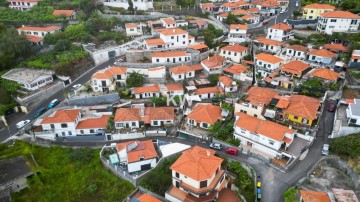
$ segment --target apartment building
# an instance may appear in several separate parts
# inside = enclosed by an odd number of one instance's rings
[[[347,11],[331,11],[333,12],[328,12],[320,14],[316,28],[317,32],[332,35],[332,33],[336,32],[337,33],[349,33],[358,31],[360,22],[360,16]]]
[[[248,54],[247,48],[238,44],[233,44],[235,45],[230,45],[223,47],[220,50],[220,54],[218,55],[225,57],[226,59],[236,63],[241,63],[242,59]]]

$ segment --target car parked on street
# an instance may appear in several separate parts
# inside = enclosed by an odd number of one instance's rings
[[[74,86],[73,84],[73,89],[75,89],[75,90],[80,88],[82,85],[80,84],[75,84]]]
[[[329,144],[324,144],[322,150],[321,155],[327,156],[328,154],[329,156]]]
[[[34,118],[38,118],[38,117],[46,112],[46,109],[45,108],[41,108],[39,109],[34,113],[32,117]]]
[[[238,155],[238,150],[235,148],[228,148],[224,151],[228,154],[235,155]]]
[[[30,120],[23,120],[21,121],[16,124],[16,128],[19,129],[23,127],[29,123],[30,123]]]
[[[257,176],[257,183],[256,184],[257,188],[261,188],[261,177],[259,176]]]
[[[262,198],[261,188],[257,188],[257,192],[256,190],[257,194],[257,199],[259,202]]]
[[[211,143],[209,146],[209,147],[217,150],[221,150],[222,148],[222,146],[218,143]]]
[[[333,103],[329,103],[328,108],[327,106],[327,111],[331,112],[335,112],[336,108],[336,104]]]
[[[49,109],[53,108],[61,102],[57,99],[55,99],[53,100],[48,104],[48,107]]]

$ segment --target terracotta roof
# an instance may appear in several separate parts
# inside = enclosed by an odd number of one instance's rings
[[[231,74],[239,75],[244,72],[248,70],[248,67],[245,66],[240,64],[236,64],[232,65],[232,66],[225,69],[223,70],[226,72],[233,73]]]
[[[187,55],[185,51],[169,51],[167,52],[152,52],[151,55],[153,57],[166,57],[164,58],[171,57],[178,57],[185,56]]]
[[[256,16],[248,14],[243,16],[240,18],[247,20],[251,19],[256,17]]]
[[[159,38],[155,39],[151,39],[145,40],[145,43],[149,45],[165,45],[165,41],[164,43],[163,39]]]
[[[226,12],[219,14],[218,16],[222,17],[226,17],[230,14]]]
[[[139,121],[141,120],[140,113],[140,108],[118,108],[115,113],[114,122],[134,121]]]
[[[33,42],[40,42],[44,40],[42,37],[35,36],[31,35],[25,35],[25,37],[28,41]]]
[[[324,47],[325,49],[329,49],[331,52],[332,50],[336,51],[349,52],[349,49],[341,44],[325,44]]]
[[[62,28],[59,26],[55,26],[39,27],[23,26],[19,28],[16,30],[25,31],[38,31],[47,32],[55,30],[58,30]]]
[[[332,81],[336,81],[340,76],[340,74],[331,70],[327,68],[319,68],[317,69],[312,72],[311,71],[311,75],[316,77]]]
[[[240,29],[241,30],[247,30],[248,28],[249,27],[245,24],[246,25],[238,24],[231,24],[230,26],[230,30]]]
[[[209,58],[202,61],[202,64],[211,69],[212,68],[221,68],[225,60],[225,57],[219,55],[215,55],[211,57],[209,57]]]
[[[260,105],[260,106],[264,105],[268,105],[270,103],[271,99],[278,95],[279,94],[275,91],[265,88],[254,86],[255,87],[251,87],[247,92],[248,98],[247,96],[246,100],[255,105]]]
[[[255,56],[256,60],[260,60],[268,63],[275,64],[282,62],[283,62],[283,59],[280,58],[276,56],[269,54],[263,53],[259,53],[261,54],[258,54]]]
[[[221,113],[222,109],[218,106],[217,106],[210,104],[197,104],[192,110],[190,114],[188,114],[187,118],[190,119],[194,120],[199,123],[201,122],[210,124],[214,124],[217,120],[222,119]]]
[[[137,24],[135,23],[126,23],[125,26],[127,28],[136,28],[137,26]]]
[[[330,10],[328,9],[332,10],[335,10],[336,7],[328,4],[324,4],[314,3],[315,4],[311,4],[304,6],[304,10],[305,8],[310,9],[323,9]]]
[[[325,192],[321,192],[305,190],[300,190],[300,192],[303,202],[330,202],[330,200],[328,194]]]
[[[54,10],[53,13],[54,16],[64,16],[71,17],[73,15],[74,11],[75,10]]]
[[[155,85],[149,86],[135,87],[134,89],[134,93],[137,94],[145,93],[156,92],[160,92],[160,89],[158,85],[156,83]]]
[[[167,17],[169,18],[165,18],[161,19],[165,24],[176,24],[175,20],[171,17]]]
[[[152,144],[152,140],[149,140],[145,141],[131,141],[122,143],[118,143],[116,144],[117,150],[117,152],[119,152],[124,149],[128,150],[127,151],[127,153],[128,163],[130,163],[140,161],[140,157],[144,158],[144,160],[149,159],[156,158],[158,157],[153,143]],[[130,151],[128,145],[135,143],[136,145],[137,146],[133,149],[131,150]]]
[[[215,86],[213,87],[199,88],[195,90],[195,93],[196,95],[207,94],[211,93],[216,94],[223,94],[223,92],[222,88],[218,86]]]
[[[241,9],[239,10],[235,10],[231,12],[232,14],[237,15],[244,15],[248,12],[246,11]]]
[[[346,103],[349,104],[355,104],[355,100],[353,99],[345,99]]]
[[[145,113],[145,115],[149,115],[150,120],[174,120],[175,118],[174,107],[146,107],[146,111],[149,113]]]
[[[201,70],[202,68],[201,66],[197,65],[190,66],[186,65],[180,65],[182,66],[178,66],[170,68],[169,71],[175,74],[182,74],[198,70]]]
[[[219,81],[219,82],[223,83],[226,87],[230,87],[231,86],[233,81],[230,77],[226,76],[220,76],[218,77]]]
[[[203,3],[202,2],[201,7],[214,7],[214,4],[212,3]]]
[[[241,202],[239,198],[237,197],[237,193],[228,188],[224,188],[219,192],[219,196],[217,200],[215,201],[220,202]]]
[[[247,48],[243,46],[238,44],[233,44],[235,45],[228,45],[224,47],[221,48],[221,50],[224,50],[234,52],[239,52],[239,53],[247,51]]]
[[[255,40],[257,41],[264,44],[268,45],[277,46],[281,46],[284,44],[280,42],[275,40],[269,39],[267,39],[263,37],[260,37]]]
[[[127,68],[125,67],[117,67],[113,66],[105,69],[100,70],[94,74],[93,74],[91,78],[100,79],[109,79],[115,76],[115,75],[119,75],[126,74]]]
[[[65,110],[58,110],[56,111],[52,114],[46,117],[42,120],[41,124],[60,123],[70,123],[75,122],[80,113],[80,109],[69,109]]]
[[[192,179],[197,181],[201,181],[209,179],[214,175],[216,171],[220,166],[223,160],[221,158],[214,156],[215,151],[210,149],[205,149],[198,146],[195,146],[183,152],[182,154],[174,163],[170,168],[171,169],[188,177]]]
[[[289,105],[285,110],[284,108],[284,113],[302,117],[305,118],[314,120],[318,117],[317,113],[318,109],[320,106],[320,101],[317,99],[302,95],[291,95],[289,99]]]
[[[292,27],[284,23],[278,23],[274,25],[269,28],[276,29],[286,31],[287,30],[291,30],[292,28]]]
[[[301,74],[306,70],[310,68],[310,65],[307,64],[301,61],[295,60],[293,60],[283,65],[280,69],[281,71],[288,72],[288,73],[300,75]]]
[[[260,5],[264,7],[269,7],[271,8],[276,7],[281,5],[275,0],[264,0],[266,1],[260,0],[256,0],[251,2],[253,3],[251,4]]]
[[[332,12],[321,13],[320,16],[326,18],[336,18],[353,19],[359,19],[360,17],[360,16],[347,11],[330,11]]]
[[[184,89],[183,85],[178,83],[174,83],[172,84],[167,84],[167,86],[166,86],[168,91],[183,91]]]
[[[249,8],[247,11],[251,13],[255,13],[259,12],[259,8],[255,7],[253,8]]]
[[[100,117],[88,118],[79,121],[77,127],[76,125],[76,129],[102,129],[106,128],[108,121],[110,117],[110,115],[101,115]]]
[[[205,44],[201,43],[199,44],[188,46],[189,49],[193,49],[198,50],[207,48],[209,47]]]
[[[260,134],[277,141],[283,141],[286,134],[286,133],[291,134],[295,132],[293,129],[289,129],[288,127],[266,120],[262,120],[244,113],[236,113],[236,116],[239,117],[235,125],[241,128],[256,134]]]
[[[300,45],[290,45],[292,46],[288,46],[287,49],[291,49],[297,51],[305,52],[309,49],[308,48]]]
[[[253,65],[255,63],[253,61],[247,60],[242,60],[242,63],[249,64],[249,65]]]
[[[276,105],[277,108],[283,109],[288,107],[290,103],[289,101],[289,97],[285,96],[281,96],[277,104]]]
[[[188,32],[182,29],[178,28],[168,28],[160,32],[160,34],[167,35],[177,35],[184,34],[188,34]]]
[[[141,202],[162,202],[162,201],[156,198],[149,194],[145,193],[146,194],[142,194],[140,197],[136,198]]]
[[[326,57],[331,58],[335,57],[336,54],[332,52],[325,49],[319,49],[321,50],[314,49],[310,51],[309,54],[310,55],[314,55],[322,57]]]
[[[195,37],[189,34],[188,37],[190,39],[195,39]]]
[[[357,202],[360,200],[358,200],[356,195],[354,191],[352,190],[347,190],[336,188],[332,188],[332,191],[334,195],[336,200],[340,202]]]

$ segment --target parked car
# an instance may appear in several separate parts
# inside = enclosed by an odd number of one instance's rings
[[[324,144],[322,150],[321,155],[326,155],[324,156],[329,155],[329,144]]]
[[[259,202],[262,198],[261,188],[257,188],[257,199]]]
[[[82,85],[80,84],[75,84],[74,86],[73,84],[73,89],[75,89],[75,90],[80,88]]]
[[[265,25],[269,23],[268,21],[263,21],[263,23],[261,24]]]
[[[257,185],[256,183],[257,188],[261,188],[261,177],[259,176],[257,176]]]
[[[49,109],[54,107],[60,103],[61,102],[57,99],[55,99],[51,101],[48,105],[48,107]]]
[[[227,148],[225,151],[227,154],[236,155],[238,154],[238,150],[235,148]]]
[[[281,14],[285,13],[285,10],[281,10],[280,13]]]
[[[288,19],[284,19],[284,21],[282,22],[286,23]]]
[[[46,112],[46,109],[45,108],[41,108],[39,109],[33,114],[33,118],[38,118],[38,117]]]
[[[222,148],[222,146],[218,143],[211,143],[210,145],[210,149],[211,148],[218,150],[221,150]]]
[[[331,112],[335,112],[336,108],[336,105],[333,103],[329,103],[328,108],[327,106],[327,111]]]
[[[22,121],[21,121],[16,124],[16,128],[19,129],[23,127],[29,123],[30,123],[30,120],[24,120]]]

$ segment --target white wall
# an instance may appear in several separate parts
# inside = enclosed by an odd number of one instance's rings
[[[126,28],[126,32],[127,36],[140,36],[144,33],[142,33],[142,28],[143,27],[139,26],[138,27]]]
[[[261,44],[260,47],[261,50],[268,51],[274,53],[279,52],[277,51],[281,50],[281,46],[276,46],[264,44]]]
[[[15,2],[9,2],[9,7],[15,9],[23,11],[25,11],[36,5],[37,5],[38,2],[17,2],[13,1]]]
[[[131,128],[139,128],[140,126],[139,121],[125,121],[121,122],[115,122],[115,128],[118,129],[125,128],[126,124],[128,124],[128,127]],[[132,125],[134,122],[135,126]],[[122,126],[119,125],[122,124]]]
[[[256,58],[256,64],[258,67],[262,67],[266,69],[271,72],[279,68],[283,63],[281,62],[274,64],[269,63],[264,61],[258,60]]]
[[[189,42],[189,38],[188,33],[184,34],[174,35],[163,35],[161,32],[160,34],[160,38],[164,40],[164,41],[167,45],[167,48],[178,47],[187,47],[189,45],[193,44],[193,41]]]
[[[166,124],[174,124],[174,120],[172,119],[169,120],[151,120],[151,126],[160,126]],[[155,122],[157,121],[157,125]]]
[[[151,168],[154,168],[156,165],[156,158],[151,158],[153,159],[149,159],[145,160],[132,163],[128,163],[128,172],[132,172],[141,171],[141,165],[150,164],[151,164]]]
[[[221,50],[220,53],[220,55],[225,57],[228,60],[230,60],[236,63],[240,63],[243,58],[243,57],[247,55],[247,51],[241,52],[235,52],[223,50]]]
[[[148,93],[142,93],[142,95],[141,93],[142,97],[140,97],[140,94],[135,94],[134,94],[136,99],[153,98],[151,97],[160,97],[160,93],[158,92],[155,93],[154,91],[154,93],[152,92]]]
[[[104,3],[103,4],[107,6],[116,7],[121,7],[127,9],[128,9],[129,5],[127,0],[121,0],[123,1],[117,0],[106,0],[102,2]],[[141,1],[134,2],[133,0],[134,9],[136,6],[138,10],[145,10],[152,9],[153,7],[153,3],[152,1],[148,1],[144,0],[144,2],[139,2]]]
[[[267,37],[269,39],[275,40],[277,41],[281,41],[279,42],[283,41],[284,33],[284,31],[282,30],[269,28],[268,30]]]
[[[235,106],[234,113],[243,112],[247,114],[255,117],[255,116],[260,119],[265,120],[265,117],[262,116],[263,108],[263,107],[256,106],[249,103],[235,103]]]
[[[38,89],[42,87],[47,85],[48,84],[53,82],[53,78],[52,75],[45,75],[41,76],[35,80],[28,84],[24,84],[20,86],[28,90],[33,91]]]
[[[359,19],[357,19],[357,23],[352,25],[351,24],[352,19],[330,18],[325,18],[319,17],[318,23],[317,26],[317,31],[321,33],[325,33],[331,35],[332,35],[333,32],[352,32],[357,31],[359,27],[360,21]],[[325,26],[325,30],[324,31],[322,30],[321,29],[322,26]],[[334,21],[335,19],[335,22],[331,22]]]
[[[194,78],[195,76],[195,71],[190,71],[192,72],[188,72],[184,74],[175,74],[172,72],[170,72],[172,78],[176,81],[184,80],[185,79],[190,78]]]
[[[169,91],[170,95],[184,95],[184,90],[179,90],[177,91]]]
[[[145,138],[145,134],[141,133],[124,133],[122,134],[111,134],[112,141],[113,140],[125,140],[132,139]],[[108,135],[107,133],[106,135]]]
[[[299,58],[300,59],[305,59],[306,55],[305,56],[305,52],[293,50],[294,49],[287,49],[286,54],[287,57]]]
[[[189,61],[191,60],[191,56],[190,54],[185,56],[168,57],[152,57],[152,63],[176,63]]]
[[[324,64],[330,64],[332,60],[332,58],[322,57],[321,57],[314,55],[309,55],[309,56],[308,60],[311,61],[320,63],[320,62]]]

